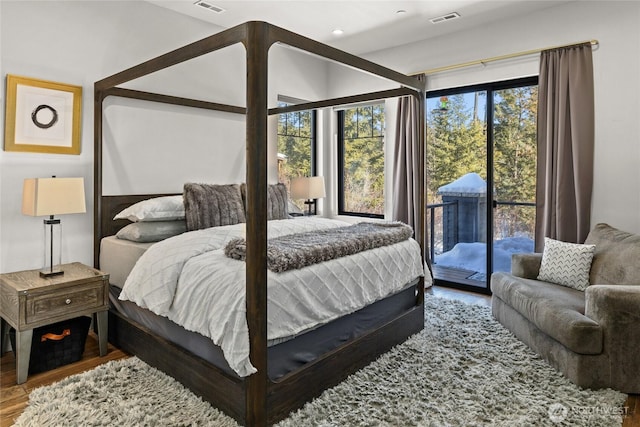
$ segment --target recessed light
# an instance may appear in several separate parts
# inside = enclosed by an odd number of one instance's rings
[[[332,34],[336,35],[340,35],[344,34],[344,31],[341,29],[337,28],[332,31]]]
[[[397,15],[402,15],[407,13],[407,11],[402,9],[398,10],[396,12]]]

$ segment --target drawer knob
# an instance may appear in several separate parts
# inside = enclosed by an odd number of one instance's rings
[[[67,305],[71,304],[71,298],[70,300],[69,298],[65,300],[65,302]]]

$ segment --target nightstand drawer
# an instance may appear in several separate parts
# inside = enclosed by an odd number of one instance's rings
[[[73,313],[84,311],[91,311],[105,305],[104,296],[104,286],[102,281],[96,281],[95,283],[87,284],[83,286],[77,286],[66,289],[59,290],[55,292],[31,295],[27,296],[26,303],[26,324],[36,323],[42,320],[50,319],[60,316],[69,316]]]

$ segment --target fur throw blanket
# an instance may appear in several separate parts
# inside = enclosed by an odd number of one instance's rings
[[[267,240],[267,268],[277,273],[299,268],[383,246],[390,245],[406,240],[414,234],[411,227],[401,222],[362,222],[355,225],[317,231],[293,234]],[[226,256],[237,260],[246,261],[246,241],[242,238],[237,238],[229,241],[224,250]]]

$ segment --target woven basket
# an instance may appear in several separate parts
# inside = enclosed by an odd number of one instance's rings
[[[33,374],[53,369],[57,367],[78,361],[82,358],[86,340],[91,321],[90,317],[82,316],[33,329],[33,334],[29,365],[29,374]],[[15,339],[15,331],[12,327],[9,333],[12,347],[15,351],[16,346]]]

